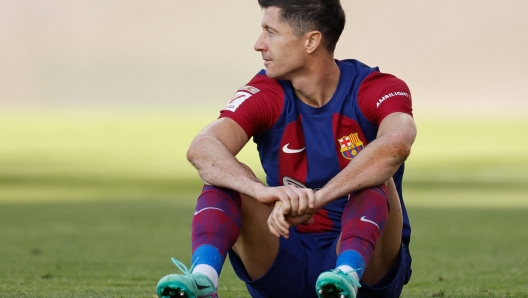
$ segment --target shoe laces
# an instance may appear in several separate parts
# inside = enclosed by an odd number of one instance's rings
[[[188,267],[183,263],[176,259],[177,258],[172,257],[171,259],[173,263],[177,266],[180,271],[186,275],[191,275],[192,272],[198,260],[198,257],[195,261],[191,266],[190,268],[186,268]]]
[[[358,279],[354,278],[352,275],[348,274],[351,273],[358,271],[360,269],[353,269],[349,271],[345,272],[339,269],[330,270],[335,273],[343,276],[356,287],[360,289],[361,285]]]

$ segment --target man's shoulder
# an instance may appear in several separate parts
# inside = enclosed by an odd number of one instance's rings
[[[372,67],[362,62],[355,59],[345,59],[340,61],[353,69],[354,69],[356,74],[361,73],[367,74],[367,77],[364,77],[371,82],[380,83],[388,81],[393,82],[391,83],[398,82],[402,82],[404,81],[393,74],[382,72],[380,70],[377,66]]]
[[[249,85],[254,85],[259,86],[268,91],[272,90],[274,91],[278,89],[282,89],[282,87],[280,81],[276,79],[270,78],[267,76],[265,70],[261,70],[252,78],[248,84]]]
[[[343,59],[345,60],[338,60],[345,65],[354,69],[356,74],[357,73],[369,73],[375,71],[379,72],[379,68],[377,66],[373,67],[370,66],[358,60],[354,59]]]
[[[258,135],[270,129],[280,117],[284,104],[285,93],[281,85],[277,80],[267,77],[264,70],[258,73],[245,85],[239,88],[227,104],[221,111],[220,118],[225,117],[231,118],[241,126],[249,137]]]
[[[412,116],[412,99],[410,90],[406,83],[394,75],[378,71],[374,71],[363,79],[360,85],[357,98],[358,106],[363,114],[370,122],[379,126],[384,118],[390,114],[396,112],[401,112],[406,113]]]
[[[277,79],[269,78],[266,74],[265,70],[261,70],[244,86],[239,89],[238,92],[243,91],[252,93],[252,95],[256,95],[255,99],[260,102],[268,102],[270,101],[283,103],[285,92],[284,87],[284,83]]]

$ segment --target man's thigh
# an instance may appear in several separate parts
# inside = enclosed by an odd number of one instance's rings
[[[247,272],[252,279],[255,280],[263,276],[271,266],[276,258],[279,251],[279,239],[270,233],[267,223],[267,220],[273,209],[259,202],[255,199],[245,195],[241,195],[241,229],[239,237],[233,248],[233,249],[244,265]]]

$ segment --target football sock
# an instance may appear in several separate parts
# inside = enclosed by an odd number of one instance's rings
[[[197,201],[196,208],[192,222],[192,263],[194,266],[193,273],[201,273],[209,277],[218,289],[218,279],[224,262],[229,249],[233,246],[238,238],[241,226],[241,220],[240,213],[241,201],[239,193],[232,190],[217,187],[209,185],[205,185]]]
[[[360,279],[365,270],[380,235],[383,230],[388,219],[389,204],[388,203],[388,192],[387,188],[384,184],[379,186],[366,189],[351,195],[349,200],[345,208],[342,218],[342,230],[340,247],[335,268],[340,269],[344,272],[348,272],[353,269],[357,274],[358,279]]]

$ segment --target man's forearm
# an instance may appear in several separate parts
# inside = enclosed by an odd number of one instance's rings
[[[255,197],[257,189],[264,186],[261,181],[257,178],[251,170],[240,163],[229,149],[216,139],[212,137],[204,136],[195,139],[191,145],[187,154],[188,159],[198,171],[200,176],[205,183],[221,187],[229,188],[250,196]]]
[[[405,160],[410,152],[410,148],[390,135],[375,140],[367,146],[337,175],[332,179],[320,190],[316,194],[316,207],[320,208],[337,199],[356,191],[381,184],[390,179]]]

